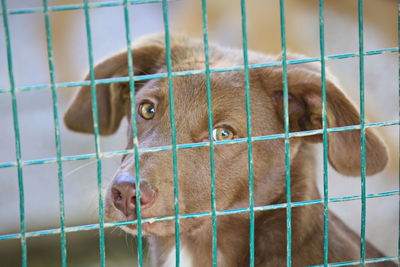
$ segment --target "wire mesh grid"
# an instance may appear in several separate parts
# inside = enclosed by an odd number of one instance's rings
[[[292,254],[291,211],[294,207],[324,204],[324,262],[321,266],[344,266],[398,260],[400,256],[366,259],[365,250],[365,242],[366,199],[377,198],[399,195],[400,191],[396,190],[371,194],[366,194],[366,158],[365,129],[400,125],[399,121],[388,121],[373,123],[365,123],[364,84],[364,57],[385,53],[399,53],[399,47],[365,51],[363,32],[363,0],[358,0],[358,16],[359,52],[333,55],[325,55],[324,18],[324,0],[319,0],[320,57],[287,60],[286,51],[285,14],[285,0],[279,0],[280,8],[280,17],[282,60],[278,62],[267,62],[260,64],[249,64],[248,59],[246,15],[246,0],[241,0],[241,16],[243,51],[243,65],[210,69],[209,56],[207,13],[207,0],[201,0],[202,8],[203,36],[205,63],[204,69],[172,72],[168,9],[168,0],[128,0],[90,3],[86,0],[82,4],[49,7],[48,0],[43,0],[43,8],[7,9],[6,0],[1,0],[5,36],[10,87],[0,89],[0,94],[11,94],[15,137],[16,160],[11,162],[0,162],[0,168],[16,167],[18,171],[20,222],[20,233],[0,235],[0,240],[21,239],[21,248],[22,266],[28,266],[27,249],[27,238],[50,235],[60,234],[62,266],[67,266],[67,233],[81,231],[99,229],[100,266],[105,266],[105,251],[104,228],[134,224],[138,225],[138,265],[143,266],[142,223],[175,220],[176,267],[180,265],[180,221],[189,218],[212,217],[212,264],[217,267],[217,216],[239,213],[249,213],[250,217],[249,239],[250,257],[249,266],[254,266],[254,213],[267,210],[286,209],[287,221],[287,267],[292,265]],[[137,219],[133,221],[115,222],[104,222],[102,186],[102,166],[101,159],[120,155],[135,154],[136,183],[140,185],[139,152],[155,152],[172,150],[173,160],[174,199],[175,207],[174,216],[141,219],[140,200],[140,186],[136,186],[136,197]],[[43,13],[45,22],[50,83],[21,87],[15,86],[12,52],[12,43],[8,21],[8,15]],[[84,13],[86,30],[90,79],[86,81],[78,82],[56,83],[54,72],[53,49],[49,13],[54,12],[82,9]],[[95,79],[92,45],[90,17],[89,9],[111,7],[122,6],[124,10],[125,32],[128,62],[128,77]],[[165,39],[167,73],[163,73],[135,76],[133,70],[133,63],[128,5],[162,2]],[[44,89],[51,88],[53,103],[53,110],[56,157],[31,160],[22,160],[18,112],[17,93]],[[247,138],[236,139],[227,141],[214,141],[212,137],[213,124],[210,73],[244,70],[247,124]],[[322,129],[297,132],[289,132],[287,65],[307,63],[320,61],[321,67],[322,91]],[[89,85],[91,89],[95,153],[69,156],[62,156],[57,88],[62,88]],[[359,57],[360,91],[360,124],[342,127],[328,128],[326,112],[326,74],[325,66],[327,60],[351,58]],[[60,228],[27,232],[25,224],[23,166],[57,163],[58,172]],[[135,82],[167,77],[169,90],[169,104],[172,145],[156,147],[138,148],[138,131],[136,121]],[[265,68],[281,66],[283,71],[284,113],[284,133],[264,136],[252,136],[251,123],[249,70],[257,68]],[[114,151],[100,151],[100,144],[96,95],[96,85],[116,83],[128,82],[130,88],[133,149]],[[174,116],[174,98],[173,77],[185,76],[205,74],[207,94],[209,142],[185,144],[177,144]],[[63,162],[96,158],[99,214],[99,222],[95,224],[66,227],[65,222],[63,175]],[[216,210],[215,186],[214,147],[224,145],[237,143],[247,143],[248,150],[249,207],[235,210]],[[178,181],[177,150],[198,147],[210,147],[211,195],[211,212],[191,214],[180,214],[178,203]],[[328,133],[360,130],[361,138],[361,195],[330,198],[328,187]],[[290,182],[290,138],[322,134],[323,138],[323,199],[298,202],[291,202]],[[262,206],[254,206],[253,177],[253,160],[252,143],[274,139],[285,139],[286,191],[286,203]],[[350,201],[361,200],[361,226],[360,259],[355,261],[330,263],[328,259],[328,232],[329,216],[328,207],[330,203]]]

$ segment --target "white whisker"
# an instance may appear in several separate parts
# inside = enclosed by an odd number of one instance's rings
[[[66,177],[67,177],[79,171],[84,168],[88,167],[88,166],[93,164],[97,162],[98,161],[93,160],[95,161],[91,161],[76,168],[72,170],[63,176]]]

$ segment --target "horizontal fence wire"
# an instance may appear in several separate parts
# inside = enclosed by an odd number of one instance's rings
[[[26,166],[42,164],[49,164],[58,162],[56,158],[44,158],[42,159],[21,161],[21,166]],[[105,152],[101,152],[99,156],[101,158],[110,158],[116,156],[121,156],[134,153],[135,150],[129,149],[127,150],[122,150]],[[323,129],[318,129],[309,131],[291,132],[289,134],[289,138],[295,138],[323,134]],[[96,153],[90,153],[88,154],[65,156],[61,157],[62,161],[87,160],[96,158]],[[371,128],[386,127],[400,125],[400,121],[386,121],[388,122],[366,123],[364,128]],[[264,141],[268,140],[281,139],[285,138],[285,134],[276,134],[272,135],[251,137],[252,142]],[[202,147],[206,147],[210,146],[210,142],[198,142],[200,143],[179,144],[175,145],[177,149],[185,149]],[[343,131],[360,130],[360,125],[353,125],[351,126],[347,126],[330,128],[326,129],[328,133],[343,132]],[[152,152],[172,150],[172,146],[168,145],[163,146],[139,148],[139,152]],[[220,145],[246,143],[248,138],[240,138],[236,139],[223,141],[215,141],[214,144],[218,146]],[[0,164],[0,168],[18,167],[18,162],[5,162]]]
[[[397,260],[397,257],[393,256],[391,257],[386,257],[369,259],[365,259],[364,262],[367,263],[372,263],[387,262]],[[347,266],[360,265],[361,263],[361,261],[359,260],[357,261],[349,261],[343,262],[331,263],[327,264],[327,266]],[[310,267],[321,267],[326,265],[312,265],[314,266],[307,266]]]
[[[398,47],[392,47],[383,49],[371,50],[364,52],[363,56],[370,56],[391,53],[396,53],[400,51]],[[51,88],[51,84],[39,84],[41,85],[21,86],[16,86],[15,88],[16,92],[39,90]],[[158,79],[167,78],[167,73],[159,73],[155,74],[134,76],[133,81],[144,81],[154,79]],[[95,84],[107,84],[123,82],[129,82],[129,77],[120,77],[116,78],[100,79],[95,80]],[[90,81],[77,81],[73,82],[57,83],[55,87],[60,88],[73,87],[82,86],[86,86],[90,85]],[[172,77],[178,77],[202,74],[205,74],[205,69],[200,70],[193,70],[173,72],[171,73]],[[315,62],[320,62],[322,58],[318,57],[309,58],[288,60],[287,61],[287,65],[291,65]],[[249,69],[253,69],[282,66],[282,61],[277,61],[275,62],[269,62],[258,64],[248,64]],[[244,70],[244,65],[236,66],[222,68],[214,68],[210,69],[210,73],[216,73],[234,71],[240,71]],[[332,60],[359,57],[359,54],[355,53],[348,53],[344,54],[338,54],[326,56],[324,60]],[[7,93],[12,90],[9,88],[1,88],[0,93]]]
[[[51,235],[60,233],[60,228],[56,228],[54,229],[50,229],[28,232],[24,233],[26,237],[34,237]],[[83,225],[67,227],[65,229],[66,233],[99,229],[100,225],[98,224],[89,224],[87,225]],[[372,199],[385,197],[400,196],[400,190],[395,190],[384,192],[367,194],[366,199]],[[271,210],[284,209],[287,207],[287,203],[276,204],[263,206],[255,206],[253,211],[258,212]],[[329,203],[347,202],[352,201],[359,200],[363,197],[360,195],[355,195],[349,196],[331,198],[327,199]],[[291,202],[291,207],[294,208],[303,206],[318,205],[323,205],[324,201],[322,198],[317,200],[313,200],[297,202]],[[244,208],[242,209],[226,210],[216,211],[216,216],[220,216],[243,213],[247,213],[251,210],[248,208]],[[113,222],[104,222],[104,228],[117,227],[137,224],[137,220],[131,220],[133,221]],[[178,215],[179,219],[197,218],[202,217],[208,217],[212,216],[212,212],[204,212],[202,213],[182,214]],[[175,220],[175,216],[166,216],[162,217],[150,218],[142,219],[142,223],[153,223],[157,222]],[[3,240],[16,239],[21,238],[22,234],[20,233],[10,234],[0,235],[0,241]]]
[[[38,7],[33,8],[8,9],[7,12],[1,11],[0,15],[8,14],[6,15],[14,15],[25,14],[40,13],[44,12],[44,8]],[[122,1],[112,1],[94,2],[88,3],[87,7],[90,9],[93,8],[114,7],[126,5],[124,0]],[[51,12],[63,11],[76,10],[85,9],[85,4],[72,4],[70,5],[62,5],[52,6],[48,7],[48,11]],[[161,0],[128,0],[127,3],[129,5],[141,4],[160,3],[163,1]],[[168,0],[172,2],[177,0]]]

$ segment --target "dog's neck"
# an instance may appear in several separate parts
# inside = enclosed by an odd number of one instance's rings
[[[286,219],[286,208],[255,213],[255,232],[254,237],[255,265],[282,266],[286,264],[286,246],[287,242]],[[217,217],[217,260],[218,266],[248,266],[250,259],[250,225],[249,216],[232,214]],[[212,266],[212,229],[211,220],[200,230],[190,234],[181,234],[180,243],[181,249],[180,258],[181,266]],[[304,249],[303,245],[306,240],[308,246],[320,245],[320,238],[315,239],[312,235],[317,231],[322,233],[323,218],[322,206],[313,206],[299,207],[292,209],[292,240],[296,240],[292,248],[295,252],[295,248]],[[150,237],[149,241],[153,266],[175,266],[175,237]],[[312,168],[306,168],[305,172],[294,174],[292,178],[292,202],[320,199],[319,194],[314,181],[308,181],[314,178]],[[303,164],[306,159],[309,165],[313,160],[307,150],[293,164]],[[287,202],[283,192],[282,198],[271,204],[283,203]],[[300,174],[305,177],[293,177]]]
[[[255,221],[255,237],[254,242],[255,256],[255,264],[258,266],[268,264],[267,266],[284,266],[286,262],[286,209],[281,210],[267,211],[262,214],[257,214]],[[218,266],[248,266],[250,261],[249,224],[249,220],[228,215],[218,217],[217,244],[217,260]],[[212,266],[212,227],[201,229],[203,230],[195,235],[182,234],[180,240],[180,260],[181,266],[187,267],[206,266]],[[292,209],[292,240],[296,240],[293,244],[292,251],[298,251],[303,243],[307,241],[307,246],[313,246],[320,241],[313,242],[313,234],[318,231],[317,236],[322,232],[323,218],[316,216],[312,216],[313,220],[305,228],[303,222],[299,222],[304,216],[313,211],[315,207],[306,207],[301,210],[297,209]],[[152,262],[152,266],[159,266],[166,267],[175,266],[175,237],[149,237]],[[305,246],[300,249],[307,249]]]

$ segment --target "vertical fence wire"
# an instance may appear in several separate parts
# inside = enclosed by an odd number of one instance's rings
[[[22,266],[25,267],[27,266],[27,249],[26,236],[25,217],[24,194],[24,189],[23,174],[22,165],[21,146],[19,125],[18,116],[18,108],[16,96],[16,88],[14,78],[12,52],[10,36],[6,3],[6,0],[1,0],[3,15],[3,19],[7,52],[8,73],[11,90],[11,95],[13,118],[13,122],[15,137],[15,147],[17,166],[18,177],[19,197],[20,222],[20,226]]]
[[[203,40],[204,46],[205,66],[206,84],[207,96],[208,120],[208,125],[210,148],[210,164],[211,186],[211,197],[212,219],[212,265],[217,267],[217,227],[216,204],[215,179],[215,165],[213,131],[213,122],[212,103],[212,99],[210,77],[209,54],[208,32],[207,15],[207,5],[206,0],[202,0],[202,9],[203,31]]]
[[[360,129],[361,159],[361,221],[361,239],[360,254],[361,266],[364,267],[365,265],[365,237],[366,233],[365,229],[366,217],[366,165],[366,156],[365,133],[365,110],[364,91],[365,87],[364,82],[364,49],[363,26],[363,0],[358,0],[358,12],[359,26],[358,24],[359,32],[359,63],[360,85]]]
[[[100,261],[100,265],[103,267],[105,266],[105,249],[104,226],[104,210],[103,206],[102,185],[102,167],[100,145],[98,118],[98,113],[97,100],[95,78],[93,56],[92,41],[90,23],[90,17],[89,13],[88,0],[84,0],[84,11],[86,31],[87,38],[88,54],[90,73],[91,99],[93,120],[93,125],[95,141],[95,145],[97,165],[97,179],[99,211],[99,239]]]
[[[132,131],[134,150],[135,166],[136,202],[137,224],[137,254],[138,266],[141,267],[143,264],[143,256],[142,233],[141,203],[140,198],[140,167],[138,145],[139,147],[137,124],[136,104],[135,89],[135,84],[133,78],[134,74],[133,59],[131,43],[131,34],[129,14],[128,4],[128,0],[124,0],[124,5],[123,3],[124,10],[125,30],[127,49],[128,72],[129,78],[129,84],[131,104],[131,115]]]
[[[163,12],[163,17],[165,37],[166,58],[167,72],[168,83],[169,91],[169,107],[170,115],[171,137],[172,141],[173,167],[174,193],[174,198],[175,232],[175,238],[176,260],[176,267],[180,267],[180,245],[179,206],[178,174],[177,161],[177,153],[176,134],[176,130],[174,116],[174,108],[173,87],[172,74],[171,51],[170,38],[169,25],[168,4],[168,0],[163,0],[162,4]]]
[[[397,7],[398,5],[398,16],[397,24],[398,30],[397,28],[398,40],[398,47],[400,47],[400,0],[398,0]],[[399,221],[398,230],[398,246],[397,259],[399,265],[400,263],[400,211],[399,213],[399,218],[398,216]],[[398,86],[398,102],[399,111],[398,116],[400,119],[400,69],[399,67],[398,73],[399,77]],[[398,181],[399,183],[399,185],[398,186],[400,191],[400,175]],[[400,146],[398,149],[399,155],[400,153]],[[400,59],[399,56],[398,54],[398,59]]]
[[[253,161],[252,133],[251,122],[251,116],[250,93],[249,71],[248,54],[247,35],[246,12],[245,0],[241,0],[241,9],[242,27],[243,53],[244,67],[245,89],[246,112],[247,122],[247,135],[248,155],[249,193],[249,213],[250,219],[249,240],[250,254],[249,261],[249,266],[252,267],[254,266],[254,205],[254,196]]]
[[[286,44],[285,23],[285,19],[284,0],[280,0],[280,17],[281,37],[282,59],[282,68],[283,74],[282,79],[284,102],[284,120],[285,142],[285,155],[286,177],[286,187],[287,215],[286,213],[287,219],[286,223],[287,229],[287,266],[291,267],[292,263],[292,249],[291,208],[291,192],[290,169],[290,157],[289,120],[289,105],[288,100],[289,94],[288,90],[287,63],[287,49]]]
[[[49,66],[49,71],[51,83],[51,87],[53,104],[53,116],[55,137],[56,149],[56,153],[58,172],[59,201],[60,223],[61,254],[61,266],[66,267],[67,265],[67,249],[66,244],[65,221],[64,194],[63,172],[62,161],[61,159],[62,155],[61,147],[60,128],[58,106],[58,96],[56,84],[54,62],[53,45],[52,40],[51,29],[51,25],[49,15],[48,4],[48,0],[43,0],[45,24],[47,41],[48,62]]]
[[[326,73],[325,52],[324,29],[324,0],[319,0],[319,21],[320,43],[321,70],[321,80],[322,112],[323,141],[323,184],[324,198],[323,196],[324,204],[324,239],[323,243],[324,255],[324,266],[328,266],[329,260],[329,219],[328,200],[329,196],[328,191],[329,184],[328,179],[328,134],[327,130],[328,126],[327,121],[327,113],[326,86]]]

